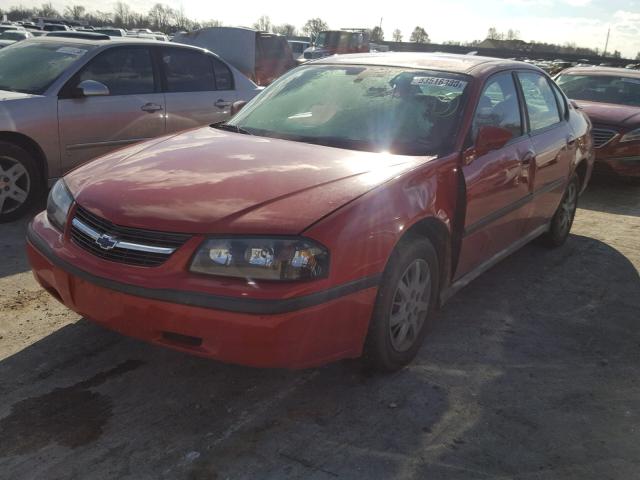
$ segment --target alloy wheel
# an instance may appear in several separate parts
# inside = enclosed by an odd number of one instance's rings
[[[22,163],[11,157],[5,156],[0,156],[0,215],[11,213],[21,207],[27,201],[31,186],[31,179],[29,173]]]
[[[399,352],[405,352],[412,347],[418,336],[428,313],[431,293],[431,274],[429,265],[424,259],[415,259],[406,269],[400,278],[392,302],[389,324],[389,331],[391,343],[394,349]]]
[[[560,208],[559,229],[562,233],[570,229],[577,206],[577,187],[574,181],[568,185],[566,193]]]

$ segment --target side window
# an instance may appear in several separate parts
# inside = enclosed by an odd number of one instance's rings
[[[538,73],[532,72],[519,72],[518,76],[522,89],[528,113],[531,131],[539,130],[560,122],[560,116],[555,96],[546,78]]]
[[[111,95],[128,95],[153,93],[155,89],[152,61],[148,48],[133,47],[110,48],[90,61],[86,67],[79,75],[78,83],[85,80],[94,80],[102,83],[108,87]]]
[[[567,107],[566,102],[564,96],[561,92],[559,88],[555,83],[551,83],[552,89],[557,101],[560,112],[561,119],[566,119]]]
[[[166,78],[168,92],[186,92],[209,91],[215,90],[215,84],[213,67],[210,61],[210,57],[200,52],[184,49],[176,48],[174,49],[165,49],[162,53],[162,62]]]
[[[473,122],[472,132],[474,141],[481,126],[494,126],[507,129],[512,132],[512,137],[517,137],[522,135],[522,124],[518,96],[511,72],[504,72],[490,77],[483,90],[477,107]]]
[[[221,61],[215,57],[211,57],[215,74],[215,78],[217,90],[233,90],[234,88],[233,76],[231,70]]]

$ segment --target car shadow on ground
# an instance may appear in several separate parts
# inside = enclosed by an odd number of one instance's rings
[[[529,245],[476,280],[443,308],[414,364],[392,375],[369,375],[354,362],[342,362],[318,369],[302,371],[262,370],[232,366],[192,357],[125,338],[83,320],[65,327],[0,362],[0,470],[11,478],[84,478],[87,471],[100,478],[420,478],[457,479],[480,478],[634,478],[640,456],[639,406],[640,342],[640,280],[637,269],[620,252],[592,238],[572,235],[565,247],[552,251]]]
[[[605,176],[600,175],[592,177],[587,188],[583,194],[579,201],[579,207],[584,209],[606,213],[631,216],[640,216],[640,179],[633,179],[621,177]]]

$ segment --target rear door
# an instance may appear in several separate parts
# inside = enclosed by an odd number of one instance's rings
[[[164,108],[164,96],[160,90],[159,79],[155,71],[150,50],[144,46],[122,46],[111,48],[98,54],[70,80],[60,92],[58,103],[59,131],[61,142],[61,154],[63,171],[67,171],[75,166],[116,148],[164,134],[165,129]],[[108,96],[101,96],[76,98],[74,94],[75,87],[83,80],[93,80],[105,84],[110,92]]]
[[[491,126],[500,127],[511,131],[512,138],[505,146],[466,161],[462,168],[466,187],[466,204],[465,225],[456,279],[480,266],[484,262],[522,238],[530,213],[528,206],[531,189],[531,161],[533,154],[531,140],[526,133],[520,98],[513,73],[508,71],[495,74],[486,81],[475,111],[469,145],[474,146],[480,126]]]
[[[235,90],[232,72],[222,61],[210,54],[185,48],[163,48],[161,52],[161,63],[164,79],[165,91],[167,132],[172,132],[223,121],[229,119],[231,106],[237,98]]]
[[[563,193],[570,169],[572,156],[576,155],[576,142],[571,128],[567,120],[567,107],[561,92],[554,92],[552,83],[543,74],[533,71],[519,71],[517,77],[525,102],[531,141],[535,155],[535,167],[532,179],[533,190],[530,223],[527,229],[532,230],[548,222],[559,204]]]

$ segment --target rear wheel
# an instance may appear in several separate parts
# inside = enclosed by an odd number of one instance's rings
[[[18,219],[31,209],[38,196],[42,191],[42,181],[35,161],[27,151],[16,145],[5,142],[0,142],[0,224]]]
[[[363,356],[366,364],[376,370],[389,372],[397,370],[413,360],[423,342],[429,320],[437,303],[439,284],[439,274],[437,256],[434,248],[428,240],[420,238],[402,242],[395,250],[385,270],[367,335]]]
[[[577,207],[579,191],[579,179],[575,174],[570,180],[567,186],[561,202],[551,221],[549,230],[540,237],[540,243],[549,247],[557,247],[563,245],[568,237],[573,223]]]

